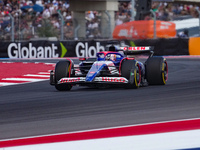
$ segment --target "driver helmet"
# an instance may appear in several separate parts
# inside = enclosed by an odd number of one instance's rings
[[[116,59],[116,54],[111,54],[110,56],[110,60],[115,61]]]
[[[105,59],[108,60],[110,60],[110,54],[106,55]]]

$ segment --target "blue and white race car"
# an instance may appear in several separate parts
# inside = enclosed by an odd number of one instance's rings
[[[165,85],[168,77],[168,67],[167,62],[165,58],[161,56],[153,56],[153,52],[151,47],[117,47],[113,45],[110,46],[108,51],[104,51],[97,53],[97,57],[93,62],[89,59],[83,58],[78,59],[82,62],[76,67],[71,59],[65,59],[67,60],[60,61],[56,64],[55,69],[51,71],[50,78],[50,84],[55,86],[56,89],[60,91],[67,91],[71,90],[72,86],[76,85],[91,86],[98,87],[108,85],[110,86],[115,85],[119,85],[125,88],[137,88],[143,85]],[[149,56],[144,63],[137,61],[134,55],[144,54],[148,52]]]

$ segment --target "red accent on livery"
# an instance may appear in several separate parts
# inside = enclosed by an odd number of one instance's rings
[[[90,73],[92,74],[96,73],[92,71]]]
[[[127,59],[125,60],[134,60],[136,58],[126,58],[128,57],[124,58],[120,61],[119,70],[119,77],[121,77],[121,65],[123,61],[123,60]]]
[[[87,59],[85,58],[79,58],[80,61],[85,61]]]

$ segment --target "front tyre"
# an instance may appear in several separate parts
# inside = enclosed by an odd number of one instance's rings
[[[71,65],[70,61],[60,61],[56,64],[55,71],[55,88],[60,91],[67,91],[71,90],[72,86],[73,85],[67,84],[58,84],[58,82],[61,78],[68,77],[69,77],[70,71],[69,73],[70,69],[70,63]]]
[[[168,67],[166,59],[162,57],[158,56],[156,57],[151,57],[147,59],[146,66],[146,75],[147,81],[149,84],[150,85],[165,85],[168,77]]]
[[[121,65],[121,76],[126,78],[127,80],[128,78],[129,83],[124,87],[126,88],[130,88],[128,89],[134,88],[138,88],[140,86],[141,80],[141,72],[138,62],[135,60],[129,60],[125,59],[125,61],[124,59]]]

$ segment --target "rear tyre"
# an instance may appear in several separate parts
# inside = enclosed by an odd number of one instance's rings
[[[70,61],[60,61],[56,64],[55,71],[55,88],[60,91],[69,91],[72,87],[72,85],[68,84],[57,84],[60,79],[65,77],[69,77],[70,63]]]
[[[138,88],[140,86],[141,80],[141,72],[138,62],[135,60],[125,60],[127,59],[123,60],[121,67],[121,76],[126,78],[127,80],[128,78],[129,83],[124,87],[127,88],[131,89],[134,88]]]
[[[157,57],[151,57],[147,59],[146,64],[146,77],[147,81],[149,84],[150,85],[165,85],[168,77],[168,66],[165,58],[159,56]]]

